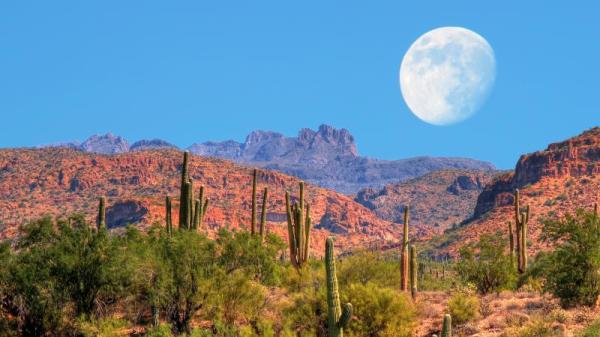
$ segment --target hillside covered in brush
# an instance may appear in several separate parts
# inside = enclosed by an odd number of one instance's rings
[[[98,196],[107,196],[107,220],[109,228],[123,227],[128,224],[145,227],[155,222],[165,222],[165,196],[178,196],[179,191],[181,163],[181,152],[176,150],[137,151],[113,155],[101,155],[60,148],[0,150],[0,233],[3,238],[15,236],[18,224],[45,215],[59,216],[77,212],[83,213],[90,219],[95,215]],[[325,236],[336,233],[343,248],[367,246],[372,241],[381,242],[396,241],[399,236],[400,226],[379,218],[370,210],[344,195],[312,185],[307,185],[307,201],[311,206],[311,214],[314,225],[314,245],[322,246]],[[190,176],[194,181],[195,186],[205,186],[210,205],[205,220],[205,232],[214,233],[220,228],[246,228],[250,222],[251,210],[252,169],[219,159],[194,156],[190,160]],[[266,217],[269,231],[285,236],[286,221],[284,196],[286,191],[297,193],[299,179],[275,171],[261,170],[258,179],[259,189],[269,187],[269,196]],[[415,235],[425,237],[430,235],[429,229],[414,227]],[[174,200],[175,208],[178,201]]]
[[[380,218],[397,223],[402,222],[404,206],[410,206],[411,225],[432,227],[440,232],[452,226],[456,226],[473,216],[478,196],[487,184],[491,182],[494,177],[498,175],[500,171],[462,170],[440,170],[429,173],[417,178],[394,184],[389,184],[380,190],[374,189],[361,190],[355,197],[356,201],[373,210]]]

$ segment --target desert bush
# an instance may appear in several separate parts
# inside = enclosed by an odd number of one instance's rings
[[[373,283],[364,284],[353,284],[349,286],[344,297],[344,302],[351,302],[355,308],[354,314],[354,318],[350,323],[348,331],[348,336],[399,337],[409,337],[412,333],[412,329],[414,325],[416,312],[411,300],[406,294],[400,293],[391,289],[382,288]]]
[[[568,214],[562,219],[547,219],[543,221],[543,228],[541,238],[542,242],[548,243],[556,247],[552,252],[539,254],[528,274],[532,277],[544,278],[544,290],[559,298],[563,307],[571,307],[577,305],[594,306],[600,293],[600,230],[600,221],[599,217],[590,212],[579,210],[573,215]]]
[[[505,254],[506,241],[500,233],[493,235],[486,234],[481,236],[479,242],[474,245],[469,245],[461,248],[460,253],[461,258],[457,264],[458,274],[462,277],[464,281],[473,283],[477,288],[479,292],[485,294],[494,291],[513,288],[516,277],[509,254]]]
[[[338,282],[343,286],[355,283],[359,283],[364,285],[368,283],[373,283],[383,287],[390,287],[394,288],[400,286],[400,276],[398,272],[399,264],[398,260],[391,260],[386,258],[383,254],[368,252],[361,252],[341,259],[338,268]]]
[[[223,229],[219,233],[216,242],[221,252],[218,262],[220,266],[227,274],[238,270],[242,271],[250,278],[268,285],[279,285],[282,271],[277,261],[278,258],[285,247],[284,243],[276,234],[267,234],[264,243],[259,235],[252,235],[246,231],[233,233]]]
[[[455,292],[448,302],[448,308],[453,320],[453,324],[460,325],[466,323],[474,319],[478,316],[480,305],[479,300],[476,296],[472,295],[462,292]]]

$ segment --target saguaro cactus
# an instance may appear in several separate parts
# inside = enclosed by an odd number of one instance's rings
[[[266,186],[263,191],[263,196],[261,214],[261,218],[259,231],[260,235],[263,240],[266,234],[266,223],[267,207],[268,189]]]
[[[326,249],[325,256],[327,287],[328,320],[328,337],[343,337],[343,329],[346,328],[352,317],[352,313],[353,309],[351,303],[346,303],[343,309],[341,308],[336,271],[334,251],[334,243],[331,237],[326,240]]]
[[[515,215],[517,256],[518,264],[518,273],[524,273],[527,267],[527,226],[529,219],[530,213],[530,209],[528,205],[525,211],[521,211],[520,198],[520,193],[518,189],[515,192],[515,198],[514,209]]]
[[[172,218],[172,204],[171,197],[167,196],[166,196],[165,200],[166,214],[166,229],[168,234],[172,236],[173,231]]]
[[[99,203],[97,219],[96,220],[97,230],[105,229],[106,227],[106,198],[104,197],[100,197],[99,199]]]
[[[252,197],[251,224],[251,234],[254,235],[256,231],[256,220],[257,204],[256,200],[257,184],[257,170],[255,169],[253,170],[252,191]]]
[[[447,314],[444,316],[442,329],[441,333],[441,337],[452,337],[452,325],[451,320],[452,322],[451,315],[449,314]]]
[[[417,261],[417,251],[415,246],[411,244],[410,251],[410,281],[411,295],[414,301],[415,298],[416,300],[417,290],[418,290],[417,285],[417,278],[418,280],[417,273],[418,264]]]
[[[403,236],[401,248],[401,291],[408,291],[408,284],[409,262],[409,249],[408,228],[409,214],[409,210],[408,206],[405,206],[404,211]]]
[[[203,222],[208,206],[208,198],[205,198],[205,190],[204,186],[200,186],[199,198],[195,200],[194,207],[194,215],[192,223],[192,228],[195,229],[201,228],[203,226]]]
[[[306,205],[306,212],[305,214],[304,189],[304,182],[299,182],[300,192],[300,197],[299,201],[291,205],[291,198],[289,192],[286,192],[286,211],[288,227],[288,234],[290,253],[290,258],[292,265],[298,269],[302,268],[305,264],[309,257],[310,237],[311,226],[310,209],[309,205]]]
[[[188,167],[189,157],[189,152],[185,151],[184,153],[181,176],[180,200],[179,215],[179,229],[190,229],[191,215],[193,213],[191,209],[192,205],[192,189],[193,187],[189,179]]]

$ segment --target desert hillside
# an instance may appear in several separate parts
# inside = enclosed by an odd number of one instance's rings
[[[0,150],[0,208],[2,237],[12,237],[21,222],[47,215],[57,216],[81,211],[91,220],[96,212],[98,196],[108,196],[107,220],[110,228],[131,224],[144,227],[154,222],[164,222],[164,196],[178,197],[182,156],[180,151],[170,150],[139,151],[112,155],[103,155],[58,148]],[[339,237],[344,248],[365,246],[372,242],[395,242],[398,237],[400,226],[380,219],[372,211],[356,202],[348,196],[308,184],[307,197],[311,205],[315,232],[314,245],[321,247],[325,237],[333,233]],[[250,222],[252,168],[240,166],[226,160],[193,156],[190,164],[191,176],[196,186],[205,185],[211,203],[206,218],[207,230],[211,233],[222,227],[241,228]],[[261,170],[259,174],[259,190],[265,187],[269,188],[267,221],[269,230],[283,235],[286,224],[284,201],[285,190],[297,194],[299,179],[270,170]],[[427,237],[431,234],[426,228],[420,229],[415,228],[415,236]]]

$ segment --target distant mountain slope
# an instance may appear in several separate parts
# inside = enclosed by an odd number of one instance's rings
[[[321,186],[349,194],[355,193],[364,188],[380,188],[387,184],[414,178],[435,170],[446,169],[493,170],[494,166],[490,163],[464,158],[420,157],[389,161],[360,157],[353,137],[347,129],[338,129],[322,124],[317,131],[301,129],[297,137],[286,137],[282,134],[269,131],[255,131],[248,135],[244,143],[232,141],[195,144],[189,147],[192,152],[200,155],[220,157],[251,165],[272,169],[296,176]]]
[[[188,148],[193,154],[232,160],[245,165],[261,167],[275,170],[298,177],[314,184],[348,194],[353,194],[364,188],[381,188],[387,184],[414,178],[433,171],[442,169],[493,170],[494,166],[490,163],[467,158],[417,157],[398,160],[380,160],[359,156],[353,136],[345,129],[338,129],[322,124],[316,131],[306,128],[300,130],[297,137],[287,137],[282,134],[270,131],[254,131],[249,134],[243,144],[232,140],[221,142],[208,142],[192,145]],[[114,154],[135,151],[170,148],[177,148],[166,141],[158,139],[137,141],[130,146],[126,139],[110,134],[95,135],[80,144],[75,142],[51,145],[53,147],[66,147],[99,154]]]
[[[402,222],[405,204],[410,207],[410,223],[414,225],[434,227],[440,231],[459,224],[473,215],[478,196],[486,184],[490,183],[498,171],[443,170],[438,170],[400,183],[386,185],[382,190],[368,189],[362,190],[356,195],[355,200],[375,212],[380,218],[397,223]]]
[[[573,213],[579,208],[592,209],[594,203],[600,201],[600,127],[596,127],[566,141],[551,144],[544,150],[529,154],[522,155],[516,165],[515,171],[498,177],[494,182],[486,186],[478,198],[474,213],[475,218],[463,227],[452,233],[452,244],[446,244],[443,251],[455,253],[458,247],[475,240],[484,233],[492,233],[499,230],[506,233],[508,221],[514,221],[514,191],[518,188],[521,192],[521,206],[531,205],[531,216],[528,227],[532,253],[545,247],[537,240],[541,231],[541,220],[547,217],[562,216],[566,213]]]
[[[34,219],[47,214],[57,216],[77,211],[85,213],[91,221],[96,214],[97,196],[108,196],[107,222],[109,227],[118,227],[130,223],[144,227],[156,221],[164,223],[164,199],[166,195],[178,196],[182,155],[180,151],[172,150],[138,151],[113,155],[100,155],[60,148],[0,150],[0,237],[13,237],[19,224],[29,219]],[[312,185],[307,185],[307,200],[311,207],[312,220],[315,225],[313,244],[321,248],[324,238],[334,232],[343,248],[362,247],[373,242],[381,244],[397,242],[400,226],[380,219],[370,210],[344,195]],[[190,175],[196,187],[205,184],[210,202],[210,207],[206,217],[207,231],[213,233],[220,228],[227,227],[235,228],[246,227],[249,223],[251,199],[251,169],[222,159],[193,156],[190,163]],[[292,191],[296,196],[299,179],[274,171],[262,170],[259,177],[259,189],[269,186],[269,200],[267,210],[268,229],[284,237],[287,228],[284,203],[285,191]],[[431,233],[428,229],[414,227],[414,235],[427,238]]]

